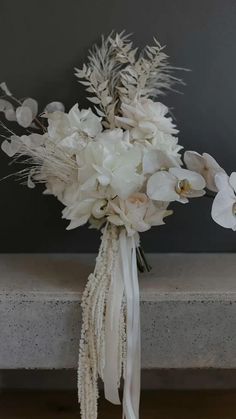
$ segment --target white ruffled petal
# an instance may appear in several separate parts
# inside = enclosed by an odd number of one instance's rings
[[[122,167],[113,172],[110,184],[116,195],[117,194],[120,198],[125,199],[127,199],[130,195],[139,190],[144,180],[143,175],[140,175],[134,172],[133,168],[127,167]]]
[[[143,173],[146,174],[151,174],[159,170],[163,170],[164,169],[166,170],[172,167],[179,167],[179,159],[174,156],[168,155],[165,152],[157,150],[149,150],[144,154],[143,159]]]
[[[71,230],[79,227],[87,223],[87,222],[89,218],[87,215],[85,215],[77,219],[73,219],[67,227],[66,230]]]
[[[151,199],[159,201],[171,202],[179,199],[179,195],[177,193],[175,189],[176,185],[176,178],[169,173],[167,172],[157,172],[150,177],[147,183],[147,194],[149,197]]]

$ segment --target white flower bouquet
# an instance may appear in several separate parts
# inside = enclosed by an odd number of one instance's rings
[[[17,172],[17,176],[32,189],[38,182],[45,185],[44,193],[53,195],[65,205],[61,216],[69,221],[67,229],[74,229],[88,222],[90,226],[102,230],[102,239],[94,272],[89,277],[82,301],[83,320],[79,353],[78,388],[82,419],[97,419],[98,377],[103,379],[106,398],[116,405],[120,403],[119,390],[121,377],[124,379],[123,410],[125,419],[137,419],[139,415],[140,377],[140,330],[139,291],[137,265],[141,271],[149,268],[139,243],[139,233],[146,231],[152,227],[164,224],[164,219],[174,212],[169,208],[172,202],[188,203],[191,198],[201,197],[209,190],[215,193],[212,209],[212,217],[219,225],[236,230],[236,172],[228,176],[211,155],[188,151],[183,154],[177,138],[178,132],[167,107],[159,101],[159,97],[183,82],[174,76],[175,68],[169,65],[168,58],[159,43],[154,39],[154,46],[147,46],[141,52],[134,48],[127,34],[121,33],[102,38],[101,46],[96,46],[89,52],[88,63],[80,70],[76,68],[76,75],[89,94],[88,99],[94,108],[80,110],[76,103],[67,114],[61,102],[51,102],[38,116],[38,102],[33,99],[18,100],[12,94],[5,83],[1,83],[2,95],[0,99],[0,110],[4,115],[7,122],[1,124],[7,133],[2,144],[2,150],[17,162],[24,163],[24,168]],[[21,127],[19,136],[8,125],[8,121]]]

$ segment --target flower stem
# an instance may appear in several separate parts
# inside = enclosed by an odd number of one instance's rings
[[[149,264],[147,260],[144,252],[141,246],[140,246],[138,247],[137,248],[137,264],[138,268],[141,273],[146,272],[144,271],[150,272],[152,268]]]

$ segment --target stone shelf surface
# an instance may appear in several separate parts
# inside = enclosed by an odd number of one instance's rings
[[[149,259],[153,269],[151,273],[140,275],[142,340],[142,368],[236,368],[236,254],[151,254]],[[73,254],[35,254],[1,254],[0,259],[0,369],[37,368],[45,369],[56,368],[75,368],[77,364],[79,336],[81,323],[81,315],[80,304],[82,292],[88,275],[93,269],[95,256],[84,254],[77,255]]]

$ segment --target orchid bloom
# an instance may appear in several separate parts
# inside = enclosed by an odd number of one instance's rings
[[[236,172],[234,172],[229,176],[224,173],[217,173],[215,177],[215,182],[218,189],[218,192],[213,202],[211,215],[214,221],[221,226],[225,228],[229,228],[236,232]]]
[[[220,167],[214,158],[210,155],[206,153],[200,154],[194,151],[186,151],[184,155],[184,160],[186,165],[189,170],[192,170],[197,172],[203,176],[206,182],[206,187],[210,190],[214,192],[218,191],[215,181],[215,175],[220,172],[225,173],[224,169]]]
[[[147,183],[147,194],[150,198],[154,200],[167,202],[178,201],[182,203],[187,203],[189,198],[199,197],[204,195],[205,193],[204,189],[205,185],[205,181],[203,177],[197,173],[192,171],[180,168],[175,167],[168,170],[170,171],[160,171],[153,174],[149,179]]]

